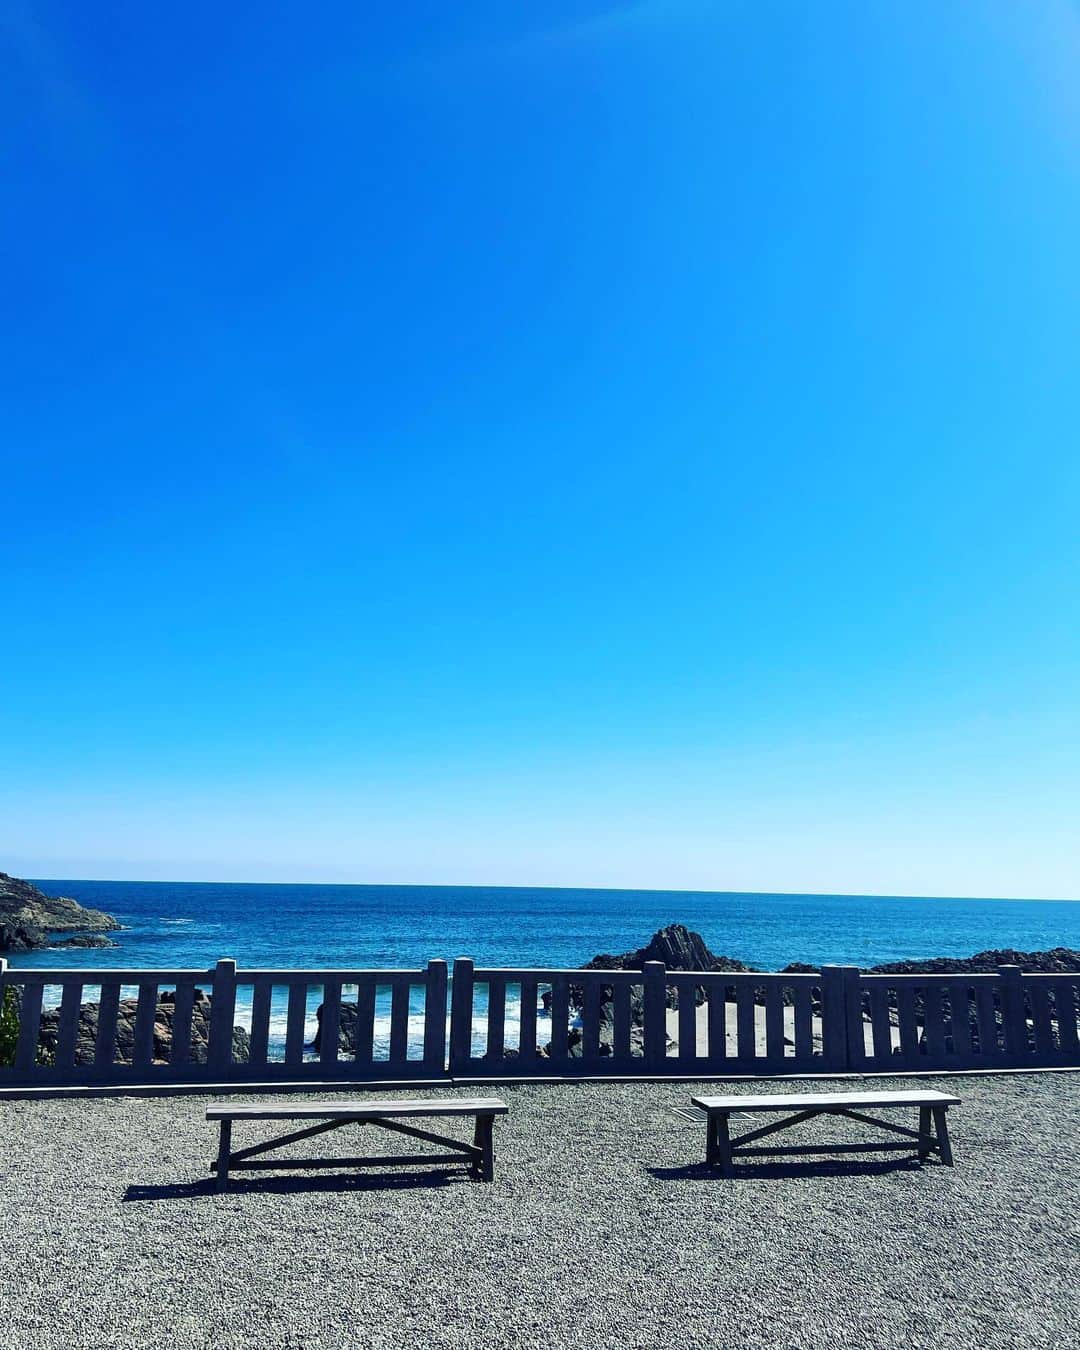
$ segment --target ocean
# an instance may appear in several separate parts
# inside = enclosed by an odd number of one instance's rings
[[[124,926],[117,949],[59,949],[14,957],[14,966],[203,968],[226,956],[249,968],[369,968],[421,966],[434,957],[470,956],[480,965],[575,967],[601,952],[618,953],[644,945],[656,928],[677,921],[702,934],[710,949],[763,969],[778,969],[792,961],[853,963],[863,967],[895,959],[967,955],[990,948],[1044,949],[1056,946],[1080,947],[1080,903],[1069,901],[487,887],[81,881],[40,879],[34,882],[48,894],[62,894],[114,914]]]
[[[990,948],[1044,949],[1057,946],[1080,948],[1080,903],[1054,901],[485,887],[127,882],[36,879],[35,884],[48,894],[66,895],[115,915],[124,926],[112,949],[59,948],[10,957],[16,967],[206,969],[220,958],[234,958],[241,968],[365,969],[422,967],[432,957],[470,956],[481,966],[576,967],[600,953],[619,953],[642,946],[659,927],[677,921],[701,933],[711,950],[763,969],[778,969],[792,961],[853,963],[862,966],[903,958],[968,955]],[[271,1006],[270,1058],[283,1058],[288,1002],[283,988],[275,991]],[[388,987],[376,997],[375,1057],[388,1053],[390,994]],[[417,989],[410,1016],[409,1057],[421,1056],[423,1028],[423,997]],[[321,989],[311,986],[306,1007],[306,1040],[315,1035]],[[514,1045],[520,1009],[508,1002],[506,1017],[507,1045]],[[250,1027],[250,997],[239,997],[236,1023]],[[483,993],[477,992],[475,1039],[482,1037]],[[59,1003],[60,986],[46,986],[45,1007]],[[87,984],[83,999],[97,999],[97,987]]]

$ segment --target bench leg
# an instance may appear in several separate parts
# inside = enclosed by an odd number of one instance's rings
[[[706,1120],[706,1145],[705,1158],[706,1166],[716,1166],[719,1161],[719,1154],[716,1119],[714,1115],[709,1113]]]
[[[489,1114],[481,1114],[476,1117],[474,1132],[474,1145],[481,1149],[481,1158],[473,1163],[472,1174],[478,1180],[492,1183],[494,1175],[493,1129],[494,1117]]]
[[[953,1166],[953,1157],[948,1132],[946,1116],[948,1107],[942,1106],[933,1106],[933,1112],[938,1151],[944,1165]]]
[[[220,1125],[219,1146],[216,1170],[217,1175],[216,1188],[218,1192],[225,1192],[228,1186],[229,1164],[231,1149],[231,1142],[232,1120],[222,1119]]]
[[[732,1176],[732,1156],[729,1127],[729,1120],[727,1112],[718,1112],[710,1117],[710,1130],[712,1134],[709,1161],[711,1165],[718,1165],[722,1176]]]
[[[933,1150],[934,1140],[931,1128],[931,1114],[929,1106],[919,1106],[919,1150],[918,1154],[920,1163],[924,1162]]]

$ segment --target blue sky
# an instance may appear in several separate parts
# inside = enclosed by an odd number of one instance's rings
[[[0,868],[39,876],[522,883],[1080,897],[1080,249],[1080,9],[1070,1],[961,0],[549,3],[95,6],[17,1],[0,20],[7,281],[1,369],[4,659],[0,682]]]

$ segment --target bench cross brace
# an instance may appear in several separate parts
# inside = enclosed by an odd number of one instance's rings
[[[372,1116],[335,1119],[276,1137],[234,1152],[231,1148],[232,1119],[220,1118],[219,1150],[216,1160],[210,1164],[210,1170],[217,1173],[217,1190],[227,1190],[229,1171],[234,1170],[280,1170],[378,1167],[402,1164],[419,1165],[468,1161],[470,1175],[480,1181],[491,1181],[493,1177],[493,1115],[479,1112],[475,1119],[474,1139],[471,1143],[385,1117]],[[260,1155],[341,1128],[347,1125],[373,1125],[392,1132],[434,1144],[451,1151],[437,1154],[432,1153],[363,1158],[282,1159],[253,1161]]]
[[[946,1120],[946,1105],[924,1106],[919,1107],[919,1128],[915,1130],[845,1107],[807,1109],[732,1139],[729,1132],[729,1110],[710,1110],[707,1123],[706,1164],[719,1167],[722,1175],[732,1175],[732,1162],[738,1157],[903,1151],[905,1144],[876,1142],[822,1145],[795,1145],[783,1147],[749,1147],[758,1141],[817,1116],[831,1114],[842,1116],[901,1136],[918,1144],[918,1160],[922,1161],[932,1153],[937,1153],[945,1164],[951,1166],[953,1161]]]

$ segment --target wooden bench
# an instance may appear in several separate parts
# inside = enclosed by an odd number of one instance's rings
[[[946,1166],[953,1164],[946,1120],[947,1107],[959,1104],[960,1098],[941,1092],[915,1090],[894,1092],[876,1091],[845,1093],[752,1095],[742,1096],[694,1096],[690,1100],[707,1114],[706,1164],[719,1167],[723,1175],[731,1176],[733,1159],[743,1157],[909,1150],[911,1143],[876,1142],[778,1147],[758,1147],[756,1142],[801,1122],[825,1114],[840,1115],[902,1136],[917,1143],[919,1162],[935,1152]],[[752,1130],[734,1139],[729,1135],[729,1115],[739,1112],[757,1113],[779,1111],[794,1113],[777,1122]],[[876,1110],[918,1107],[919,1125],[917,1131],[867,1114],[860,1107]]]
[[[292,1104],[265,1102],[242,1105],[218,1103],[207,1106],[206,1119],[220,1122],[219,1153],[209,1169],[217,1173],[217,1191],[226,1191],[230,1170],[315,1169],[358,1168],[405,1164],[418,1165],[466,1160],[473,1179],[490,1182],[494,1173],[493,1132],[494,1116],[507,1114],[507,1105],[500,1099],[385,1100]],[[294,1158],[267,1160],[256,1156],[352,1124],[370,1125],[442,1146],[451,1152],[364,1158]],[[238,1121],[309,1121],[318,1123],[234,1152],[231,1148],[232,1124]],[[412,1118],[465,1116],[475,1118],[472,1144],[402,1122]]]

